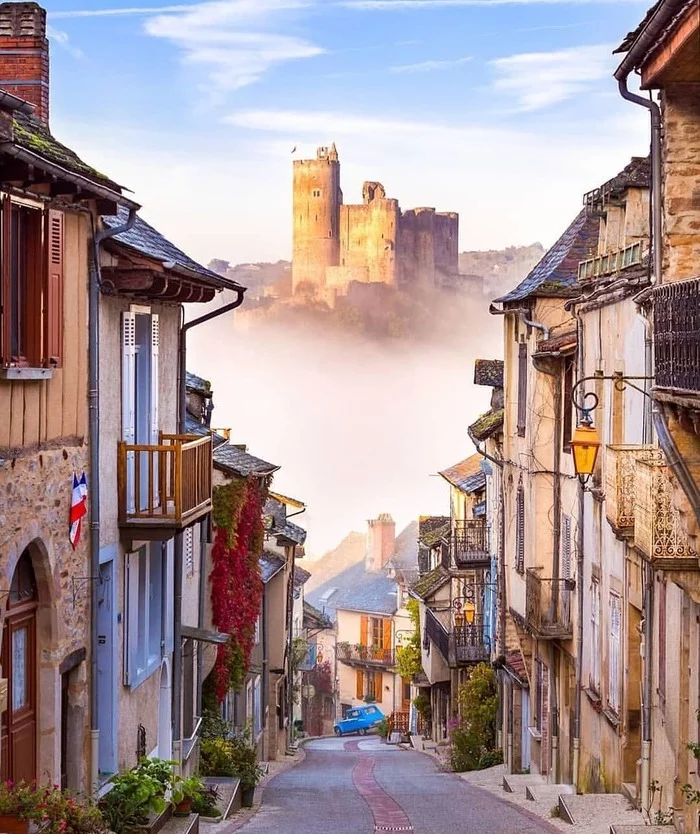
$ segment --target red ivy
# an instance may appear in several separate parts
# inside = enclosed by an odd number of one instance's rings
[[[228,644],[219,646],[215,668],[216,696],[222,702],[230,688],[238,689],[249,666],[254,641],[255,625],[261,609],[263,588],[259,565],[263,536],[263,512],[266,490],[254,483],[245,482],[239,490],[220,488],[219,501],[226,501],[228,506],[220,506],[214,520],[225,520],[231,525],[215,527],[215,538],[212,553],[213,568],[210,576],[213,623],[218,630],[232,636]]]

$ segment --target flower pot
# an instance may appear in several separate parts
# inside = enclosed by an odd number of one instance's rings
[[[21,819],[19,817],[12,815],[0,815],[0,832],[3,834],[28,834],[29,828],[29,820]]]
[[[175,807],[173,814],[178,817],[185,817],[190,815],[192,810],[193,799],[190,797],[184,799],[179,803]]]
[[[241,800],[242,806],[248,808],[252,807],[254,803],[255,787],[248,787],[242,788],[241,795]]]

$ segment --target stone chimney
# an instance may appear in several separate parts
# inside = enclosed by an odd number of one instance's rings
[[[375,519],[368,521],[368,528],[366,558],[366,570],[373,572],[378,572],[384,569],[388,563],[395,555],[395,523],[391,515],[387,513],[382,513]]]
[[[0,88],[35,105],[35,114],[44,125],[49,125],[49,45],[46,35],[46,10],[34,2],[2,2],[0,6]]]

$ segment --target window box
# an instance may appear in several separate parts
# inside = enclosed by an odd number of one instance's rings
[[[53,369],[49,368],[12,367],[11,367],[0,368],[0,379],[12,381],[14,380],[21,381],[37,381],[51,379],[53,375]]]

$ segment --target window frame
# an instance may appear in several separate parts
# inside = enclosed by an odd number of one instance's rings
[[[523,483],[521,479],[518,485],[516,493],[516,520],[515,540],[515,568],[518,573],[524,575],[525,569],[525,492]]]
[[[608,649],[609,653],[608,666],[608,708],[619,716],[621,709],[621,688],[620,684],[621,676],[622,614],[622,597],[612,590],[609,595],[609,642]],[[617,632],[614,626],[617,619]]]
[[[600,583],[598,579],[594,577],[591,581],[591,659],[589,671],[589,688],[598,695],[600,692],[600,679],[601,675],[600,652]]]
[[[125,555],[125,602],[126,612],[124,637],[125,685],[134,690],[160,669],[167,641],[163,626],[168,611],[166,590],[169,578],[167,553],[163,542],[153,542]],[[159,578],[157,585],[153,581],[153,570],[156,560],[160,561]],[[160,553],[154,555],[151,549],[160,549]],[[153,598],[153,594],[159,594],[158,603]]]
[[[523,338],[518,345],[518,387],[517,410],[517,435],[525,438],[527,422],[528,367],[528,348],[527,341]]]

